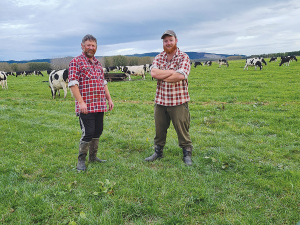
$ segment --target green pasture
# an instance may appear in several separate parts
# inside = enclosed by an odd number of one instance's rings
[[[0,218],[1,224],[167,224],[281,224],[296,225],[300,220],[300,78],[300,62],[293,62],[288,66],[278,66],[279,62],[268,63],[261,71],[250,67],[248,71],[243,71],[245,60],[229,61],[229,67],[219,67],[214,61],[211,67],[203,66],[193,67],[189,76],[190,109],[191,119],[190,133],[193,143],[193,166],[187,168],[182,160],[182,150],[178,147],[177,136],[171,125],[169,131],[163,159],[149,163],[143,160],[153,153],[153,139],[155,134],[153,112],[156,84],[148,73],[145,80],[134,76],[132,81],[107,83],[115,106],[114,110],[105,114],[104,131],[100,139],[98,157],[108,161],[102,164],[87,164],[87,172],[78,173],[76,169],[79,139],[81,135],[78,119],[74,112],[74,101],[69,92],[64,100],[62,91],[60,96],[53,100],[47,82],[48,76],[8,77],[8,90],[0,89]]]

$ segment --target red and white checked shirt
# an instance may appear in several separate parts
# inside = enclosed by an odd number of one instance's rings
[[[190,101],[188,90],[188,81],[187,79],[190,72],[190,60],[188,55],[177,48],[176,52],[171,61],[167,61],[167,55],[165,51],[156,56],[150,69],[156,68],[154,69],[169,70],[173,70],[184,75],[185,79],[175,83],[171,83],[160,80],[157,81],[157,85],[155,101],[156,104],[166,106],[173,106],[180,105],[186,102]]]
[[[101,64],[94,56],[94,63],[90,60],[83,54],[79,55],[81,56],[76,57],[70,62],[69,67],[69,77],[68,75],[69,82],[68,86],[70,87],[77,84],[79,88],[80,93],[83,99],[87,106],[88,113],[107,112],[106,98],[105,93],[105,85],[108,83],[105,79],[103,69]],[[75,109],[76,115],[79,115],[80,111],[78,102],[75,99]]]

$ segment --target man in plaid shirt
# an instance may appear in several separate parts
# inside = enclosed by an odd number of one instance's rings
[[[192,165],[191,157],[193,148],[191,139],[189,134],[190,116],[188,105],[190,99],[188,91],[188,83],[187,79],[190,72],[190,60],[187,54],[181,51],[177,47],[177,43],[178,41],[175,32],[171,30],[168,30],[162,34],[164,51],[155,57],[151,69],[151,76],[157,80],[157,87],[156,92],[154,113],[155,121],[156,135],[154,139],[155,151],[153,155],[145,159],[147,161],[153,161],[163,157],[163,149],[166,142],[167,130],[170,125],[171,120],[177,133],[179,145],[183,150],[183,159],[186,165]]]
[[[79,145],[79,151],[77,169],[78,171],[82,171],[86,170],[85,161],[88,150],[89,152],[89,162],[104,162],[107,160],[102,160],[96,157],[97,152],[98,150],[99,138],[103,130],[103,120],[104,112],[107,112],[107,101],[109,106],[108,110],[112,110],[114,106],[108,90],[107,83],[104,76],[102,65],[94,56],[97,49],[97,39],[91,35],[86,35],[82,40],[81,46],[83,51],[81,55],[72,60],[69,65],[69,86],[75,98],[75,110],[76,114],[79,118],[80,126],[82,130],[82,136]]]

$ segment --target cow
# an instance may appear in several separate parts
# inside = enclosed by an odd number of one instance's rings
[[[20,76],[21,74],[23,78],[24,74],[24,73],[20,71],[17,71],[16,73],[16,77]]]
[[[244,69],[245,71],[246,67],[248,72],[248,66],[255,66],[255,71],[257,67],[260,67],[260,70],[262,70],[263,66],[262,65],[263,62],[266,66],[267,65],[266,61],[262,58],[264,57],[254,57],[256,58],[252,58],[246,59],[246,63]]]
[[[12,72],[6,72],[7,77],[9,75],[15,76],[16,75]]]
[[[117,66],[114,66],[110,67],[106,67],[107,71],[107,72],[111,72],[111,71],[115,72],[119,70],[119,67]]]
[[[294,61],[294,59],[297,63],[297,59],[295,55],[291,55],[293,56],[290,56],[292,61]]]
[[[292,59],[291,56],[282,56],[281,59],[281,61],[279,65],[280,66],[284,64],[287,66],[289,66],[290,63]]]
[[[145,64],[145,68],[144,66],[145,70],[145,73],[150,73],[150,67],[153,65],[151,64]]]
[[[45,76],[40,72],[42,71],[34,71],[33,74],[37,75],[40,76],[38,75]]]
[[[49,76],[53,71],[56,71],[54,70],[48,70],[46,71]]]
[[[8,89],[7,82],[7,76],[5,72],[4,71],[0,71],[0,83],[2,87],[2,89]]]
[[[206,65],[211,66],[212,65],[212,61],[207,61],[202,65]]]
[[[202,66],[202,63],[200,62],[195,62],[194,65],[195,69],[198,65],[201,66]]]
[[[270,61],[268,62],[273,62],[277,61],[277,57],[271,57]]]
[[[142,76],[142,79],[145,80],[145,72],[144,65],[141,65],[137,66],[124,66],[122,70],[126,75],[127,77],[128,75],[129,80],[131,80],[131,76],[129,75],[138,76]]]
[[[221,65],[226,65],[228,68],[229,65],[226,59],[220,59],[218,60],[219,66],[220,69]]]
[[[26,76],[31,75],[35,72],[33,71],[24,71],[23,74]]]
[[[49,78],[49,83],[51,90],[53,100],[54,98],[55,100],[56,92],[58,92],[59,94],[60,97],[60,94],[59,90],[62,89],[64,90],[64,98],[66,98],[68,85],[68,69],[65,69],[57,71],[54,70],[50,73]],[[71,91],[71,94],[73,97],[72,93]]]

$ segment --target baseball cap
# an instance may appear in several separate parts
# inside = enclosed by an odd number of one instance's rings
[[[172,30],[168,30],[166,31],[165,31],[161,37],[161,39],[163,39],[165,35],[174,36],[177,40],[177,37],[174,31]]]

